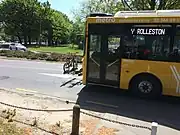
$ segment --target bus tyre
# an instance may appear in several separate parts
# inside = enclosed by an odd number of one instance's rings
[[[156,98],[160,96],[161,94],[162,87],[160,81],[156,78],[152,76],[148,75],[142,75],[135,77],[132,81],[130,85],[130,90],[133,94],[134,95],[144,98]]]

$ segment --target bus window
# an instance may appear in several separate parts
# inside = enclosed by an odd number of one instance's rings
[[[114,53],[112,54],[117,54],[118,51],[119,53],[120,41],[120,37],[110,36],[109,35],[108,42],[108,48],[109,52]]]
[[[128,58],[134,59],[153,60],[161,61],[165,61],[169,59],[170,40],[170,27],[163,27],[165,26],[157,27],[158,26],[151,27],[153,26],[152,24],[150,28],[148,25],[144,25],[144,27],[136,25],[136,27],[135,28],[131,28],[133,38],[128,38],[128,43],[126,40],[125,43],[126,48],[128,48],[129,57]],[[131,43],[131,47],[127,44]],[[159,29],[159,32],[155,31]]]
[[[177,25],[175,34],[174,41],[173,49],[170,55],[171,60],[174,61],[179,62],[180,60],[180,25]]]
[[[99,35],[90,35],[89,48],[89,58],[88,63],[89,67],[88,71],[89,70],[88,76],[90,77],[88,78],[99,78],[100,76],[100,72],[99,74],[100,68],[100,54],[101,56],[100,52],[101,48],[100,49],[101,45],[101,36]]]
[[[106,80],[115,81],[119,79],[118,76],[119,74],[118,70],[119,72],[119,63],[120,59],[119,61],[120,53],[120,40],[121,40],[120,36],[109,36],[108,39],[108,54],[106,60],[106,71],[105,76]]]
[[[122,40],[123,45],[124,47],[123,54],[123,58],[132,58],[132,54],[134,49],[133,50],[134,46],[133,48],[134,44],[133,46],[133,40],[131,36],[124,36]]]
[[[152,55],[156,57],[157,56],[168,57],[169,49],[170,37],[166,36],[159,36],[156,38],[153,37],[152,48]]]
[[[174,41],[173,49],[177,49],[176,48],[180,50],[180,25],[177,25],[175,38]]]
[[[145,45],[145,37],[140,35],[136,35],[138,36],[134,36],[134,45],[136,46],[141,45],[139,46],[144,45]]]

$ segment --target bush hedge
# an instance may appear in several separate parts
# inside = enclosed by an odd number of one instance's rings
[[[29,51],[24,51],[26,52],[20,51],[14,50],[16,51],[8,50],[0,50],[0,56],[13,57],[20,58],[24,58],[34,60],[40,60],[53,61],[66,62],[67,60],[72,58],[72,54],[71,53],[67,54],[51,53],[36,53]],[[76,57],[79,63],[81,63],[82,56],[78,55],[76,55]]]

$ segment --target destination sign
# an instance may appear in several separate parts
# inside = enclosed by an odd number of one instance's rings
[[[166,35],[166,29],[164,28],[132,28],[131,31],[132,35]]]

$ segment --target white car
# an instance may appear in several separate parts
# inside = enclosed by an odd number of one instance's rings
[[[21,44],[19,43],[10,43],[9,48],[11,50],[16,50],[27,51],[27,48]]]
[[[9,48],[10,44],[5,42],[1,42],[0,45],[0,50],[9,50]]]

